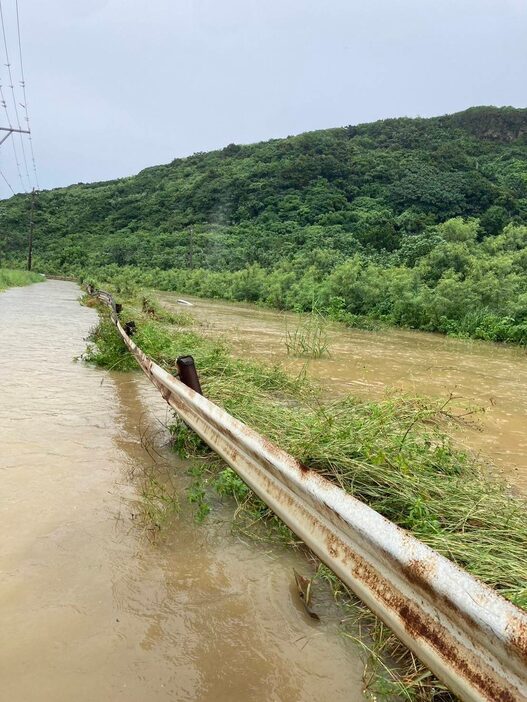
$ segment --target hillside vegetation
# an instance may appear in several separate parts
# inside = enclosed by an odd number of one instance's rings
[[[46,272],[93,275],[216,297],[260,302],[281,308],[316,309],[354,325],[370,318],[410,327],[527,344],[527,109],[480,107],[452,115],[428,119],[391,119],[370,124],[318,131],[251,145],[230,145],[222,150],[200,154],[142,171],[137,176],[104,183],[80,184],[41,193],[38,197],[35,261]],[[20,195],[1,203],[0,258],[14,265],[23,258],[26,241],[28,202]]]

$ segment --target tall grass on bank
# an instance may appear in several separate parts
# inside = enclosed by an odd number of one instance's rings
[[[304,316],[294,328],[286,328],[285,344],[288,355],[310,358],[320,358],[329,354],[329,349],[327,327],[327,320],[317,310],[313,309],[309,314]]]
[[[32,283],[39,282],[43,280],[42,276],[36,273],[12,269],[6,269],[0,268],[0,290],[4,290],[10,287],[20,286],[24,286]]]
[[[348,397],[331,402],[323,401],[317,388],[303,378],[292,378],[280,368],[234,358],[225,347],[179,325],[157,320],[141,311],[141,303],[132,303],[123,311],[123,319],[134,319],[137,324],[136,344],[168,370],[175,373],[177,355],[191,353],[195,357],[206,396],[305,463],[489,585],[520,607],[527,608],[527,503],[522,499],[511,496],[502,482],[491,478],[471,456],[457,449],[448,436],[449,425],[456,420],[449,399],[441,402],[406,396],[392,397],[381,402],[367,402]],[[172,429],[176,447],[189,458],[201,461],[202,498],[211,486],[220,494],[233,497],[238,503],[237,518],[240,528],[261,534],[277,535],[295,545],[297,540],[248,489],[231,470],[177,419]],[[377,651],[388,652],[393,668],[383,662],[381,673],[372,675],[369,689],[385,699],[401,698],[424,701],[453,699],[438,682],[402,650],[380,622],[370,617],[369,635]],[[105,312],[93,334],[85,359],[104,367],[128,369],[136,366]],[[335,591],[346,589],[333,577]]]

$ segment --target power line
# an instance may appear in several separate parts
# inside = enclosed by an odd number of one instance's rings
[[[14,196],[15,194],[15,192],[11,185],[2,171],[0,169],[0,175],[8,187],[11,191]]]
[[[19,84],[22,89],[23,102],[17,100],[13,69],[17,67],[11,64],[4,11],[2,0],[0,0],[0,20],[9,82],[6,86],[0,78],[0,108],[4,111],[8,127],[0,126],[0,146],[13,134],[11,142],[16,169],[22,192],[28,193],[28,188],[35,190],[30,175],[23,135],[28,134],[34,180],[37,190],[39,187],[37,169],[30,126],[23,58],[21,35],[19,0],[14,1],[16,12],[16,27],[20,65],[20,78]],[[18,104],[23,109],[26,123],[23,130]],[[15,136],[16,132],[19,135],[22,159],[19,156]],[[4,174],[0,175],[13,194],[14,190]],[[12,103],[10,106],[5,87],[10,89]],[[25,172],[26,184],[22,173],[23,167]],[[14,120],[11,112],[14,108]]]
[[[11,131],[13,128],[11,118],[8,107],[5,97],[4,93],[3,86],[0,79],[0,100],[3,108],[5,112],[9,128]],[[20,164],[14,140],[11,140],[13,151],[13,153],[17,169],[18,176],[22,187],[22,190],[27,191],[25,186],[22,178],[22,174],[20,168]]]
[[[25,117],[27,125],[27,129],[29,130],[29,140],[32,163],[37,189],[40,189],[39,184],[35,157],[34,153],[33,142],[30,125],[27,96],[26,93],[26,85],[22,52],[21,31],[20,27],[19,0],[15,0],[16,10],[17,31],[19,55],[21,75],[21,83],[23,94]]]
[[[15,161],[18,175],[23,191],[27,193],[27,190],[22,177],[21,166],[18,155],[14,139],[11,139],[12,148]]]
[[[14,84],[11,67],[7,38],[6,33],[2,0],[0,0],[0,18],[2,29],[3,40],[9,79],[9,85],[11,92],[17,125],[20,131],[19,135],[25,169],[26,176],[29,187],[31,188],[31,182],[29,174],[27,159],[25,151],[24,143],[21,131],[22,129],[14,88]],[[25,185],[23,189],[27,192]]]
[[[9,113],[3,90],[3,86],[0,80],[0,95],[2,106],[3,107],[6,114],[7,121],[10,128],[12,127],[12,124]]]
[[[27,193],[27,190],[23,180],[22,175],[20,163],[14,139],[11,139],[12,148],[15,161],[18,175],[23,191]],[[10,126],[11,128],[11,123]]]

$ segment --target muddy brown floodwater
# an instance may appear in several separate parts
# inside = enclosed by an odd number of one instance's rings
[[[336,615],[328,602],[321,602],[322,623],[314,623],[304,612],[293,591],[293,568],[307,573],[307,566],[301,555],[238,540],[229,532],[229,515],[218,512],[200,527],[182,496],[181,513],[164,537],[153,542],[137,521],[138,497],[137,474],[158,469],[139,439],[146,431],[158,436],[154,460],[168,462],[177,488],[186,485],[185,468],[162,445],[167,433],[155,431],[166,418],[165,404],[141,374],[108,373],[73,361],[84,349],[84,338],[96,320],[96,312],[78,305],[79,288],[69,282],[50,281],[0,294],[0,531],[0,700],[16,702],[143,702],[172,701],[227,702],[328,700],[354,702],[361,699],[362,666],[356,650],[337,633]]]
[[[294,372],[299,372],[305,367],[310,377],[320,380],[328,391],[337,395],[350,393],[368,399],[380,399],[393,390],[446,399],[451,393],[463,403],[481,408],[485,411],[472,416],[475,426],[456,431],[455,437],[461,444],[492,464],[517,490],[527,493],[527,354],[526,349],[478,341],[454,339],[434,334],[401,330],[374,332],[346,329],[341,325],[327,325],[330,357],[310,360],[287,357],[285,342],[286,329],[293,330],[299,323],[299,316],[247,305],[182,296],[195,304],[185,308],[175,302],[180,295],[169,293],[157,293],[159,299],[171,309],[190,312],[201,322],[203,331],[214,336],[223,336],[234,351],[246,356],[282,362]]]

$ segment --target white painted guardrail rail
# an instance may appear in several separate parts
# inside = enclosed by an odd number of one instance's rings
[[[98,297],[112,308],[112,319],[130,352],[169,405],[198,434],[287,525],[396,635],[460,699],[467,702],[527,702],[527,614],[466,572],[366,505],[302,464],[244,424],[164,370],[143,353],[126,332],[118,317],[119,308],[109,293],[99,292]]]

